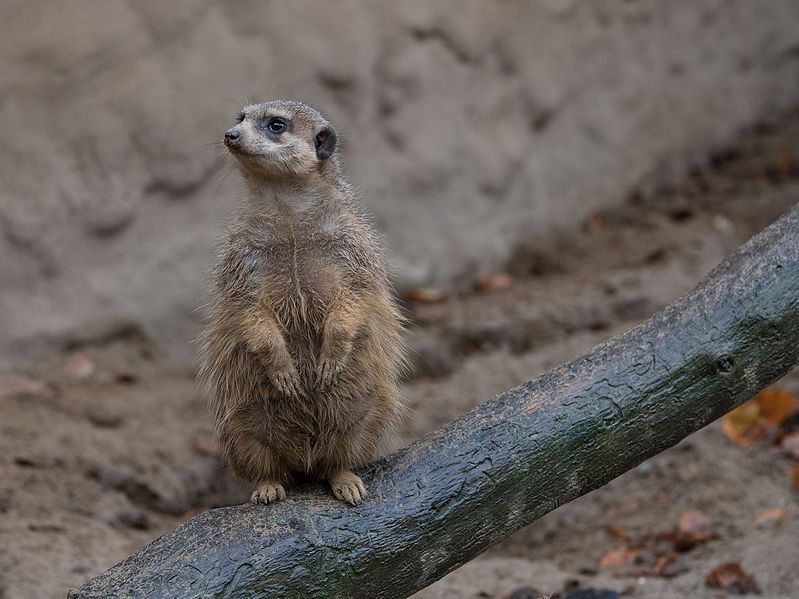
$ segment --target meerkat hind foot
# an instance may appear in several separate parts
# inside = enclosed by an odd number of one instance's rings
[[[262,481],[251,495],[251,501],[256,504],[260,503],[265,504],[273,503],[283,499],[286,497],[286,493],[285,489],[280,483],[273,481]]]
[[[329,477],[328,481],[335,497],[340,500],[355,505],[360,504],[365,498],[367,494],[365,486],[360,477],[348,470],[344,470],[336,473]]]

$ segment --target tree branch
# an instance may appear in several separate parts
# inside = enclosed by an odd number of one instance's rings
[[[198,515],[71,594],[71,598],[128,597],[403,597],[428,585],[540,516],[602,485],[723,415],[787,372],[799,359],[799,208],[795,208],[715,268],[696,289],[635,328],[550,373],[507,392],[372,466],[364,477],[371,494],[363,505],[353,508],[336,501],[318,486],[269,507],[248,505],[217,509]]]

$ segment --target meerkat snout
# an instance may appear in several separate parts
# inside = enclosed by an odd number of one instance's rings
[[[229,146],[233,144],[237,143],[241,135],[238,129],[233,128],[226,131],[224,137],[224,141],[225,145]]]

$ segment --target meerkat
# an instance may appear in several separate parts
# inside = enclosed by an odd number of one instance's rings
[[[343,178],[337,155],[336,129],[315,109],[296,101],[280,100],[245,107],[237,117],[237,124],[224,134],[224,143],[246,181],[249,194],[224,244],[214,275],[210,323],[201,338],[202,374],[211,403],[217,432],[229,465],[239,477],[256,485],[251,501],[268,504],[284,498],[292,486],[306,479],[326,480],[337,499],[356,505],[367,496],[363,481],[353,471],[373,460],[383,434],[396,420],[401,408],[397,383],[405,366],[404,322],[387,276],[378,237],[356,203],[355,192]]]

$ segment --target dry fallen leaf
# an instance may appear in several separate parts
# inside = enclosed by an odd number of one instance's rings
[[[686,511],[679,518],[677,530],[671,533],[664,534],[663,538],[671,542],[675,550],[680,551],[687,551],[698,545],[717,538],[716,534],[712,529],[710,520],[704,513],[697,511]]]
[[[753,526],[757,527],[761,527],[774,524],[782,524],[788,517],[788,510],[785,508],[774,508],[761,513],[753,522]]]
[[[447,294],[443,290],[435,288],[417,288],[406,292],[405,297],[406,301],[421,303],[436,303],[444,301],[447,298]]]
[[[651,575],[662,577],[670,577],[676,574],[676,572],[672,572],[670,568],[677,560],[677,554],[672,552],[659,556],[654,566],[651,571]]]
[[[622,567],[627,566],[633,563],[640,552],[640,549],[632,548],[625,546],[612,550],[604,555],[599,562],[599,567],[605,569],[613,569],[617,570]]]
[[[686,551],[702,543],[718,537],[713,530],[710,518],[700,511],[686,511],[679,517],[677,529],[665,534],[650,535],[637,539],[632,538],[624,529],[609,525],[606,530],[610,536],[623,542],[625,545],[610,551],[601,558],[598,565],[602,569],[611,570],[615,576],[630,577],[673,577],[685,570],[685,566],[680,564],[677,552]]]
[[[737,408],[724,416],[722,424],[724,434],[731,440],[737,444],[746,447],[750,446],[763,439],[768,427],[761,422],[760,417],[759,408],[754,401],[750,401]]]
[[[739,564],[734,562],[730,562],[719,565],[708,574],[706,581],[707,587],[723,589],[729,593],[742,594],[760,594],[760,590],[755,580],[745,572]]]
[[[655,538],[647,538],[645,543],[653,542],[655,545],[646,545],[626,546],[615,549],[604,555],[598,564],[600,568],[611,571],[615,576],[626,577],[671,577],[677,575],[681,570],[677,561],[678,557],[676,553],[670,550],[670,546],[661,544]]]
[[[680,517],[678,521],[678,528],[680,531],[693,532],[698,532],[710,530],[711,523],[709,518],[703,513],[699,511],[685,511]]]
[[[769,388],[760,392],[755,398],[724,416],[723,421],[723,430],[726,436],[737,444],[748,447],[764,439],[770,430],[780,425],[799,410],[799,400],[792,394],[777,389]]]
[[[778,389],[768,388],[757,394],[753,401],[758,405],[760,416],[764,418],[774,425],[779,425],[784,421],[792,414],[799,409],[799,399],[790,393]]]
[[[512,285],[513,281],[512,277],[506,273],[488,273],[481,276],[478,282],[478,290],[481,292],[486,292],[508,288]]]
[[[629,542],[630,538],[628,534],[622,529],[618,527],[612,526],[607,526],[606,530],[611,537],[618,540],[625,542]]]

